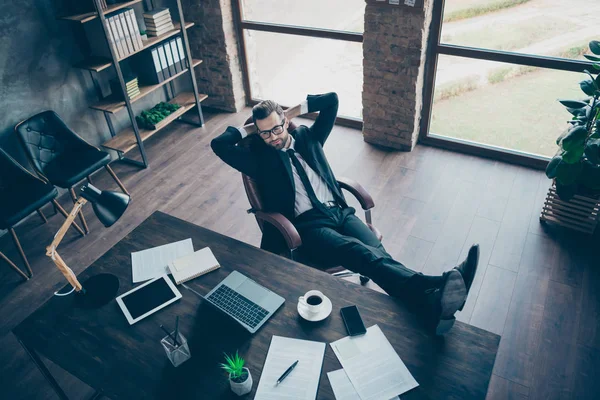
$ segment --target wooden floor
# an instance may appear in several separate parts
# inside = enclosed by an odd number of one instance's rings
[[[466,253],[471,243],[480,243],[482,252],[480,266],[466,307],[459,316],[460,320],[502,335],[501,342],[487,399],[600,399],[600,263],[598,259],[599,237],[591,238],[553,228],[543,230],[538,221],[540,209],[549,183],[542,172],[419,145],[412,153],[386,152],[364,143],[359,131],[336,127],[324,149],[336,174],[352,178],[363,184],[375,198],[374,222],[384,235],[384,244],[390,253],[411,268],[430,274],[438,274],[453,267]],[[114,227],[103,229],[88,205],[84,210],[92,233],[82,239],[73,231],[68,233],[59,251],[66,262],[77,274],[157,209],[254,245],[259,244],[259,231],[253,217],[245,213],[249,207],[239,174],[221,162],[211,151],[209,141],[228,126],[241,124],[248,114],[208,114],[206,128],[191,130],[190,125],[178,124],[159,133],[146,143],[150,167],[144,170],[116,162],[113,167],[134,198],[124,217]],[[36,275],[26,284],[5,265],[0,265],[0,397],[8,399],[55,399],[54,393],[13,337],[11,329],[65,284],[62,276],[44,255],[44,248],[63,221],[60,215],[52,216],[46,225],[35,215],[16,229]],[[91,389],[54,366],[51,370],[74,399],[92,395]],[[0,238],[0,250],[20,265],[20,260],[7,234]],[[117,188],[106,172],[101,171],[93,180],[102,189]],[[65,197],[61,202],[67,207],[69,202]]]

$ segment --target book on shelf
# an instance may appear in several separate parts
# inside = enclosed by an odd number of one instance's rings
[[[145,85],[158,84],[183,71],[188,68],[189,63],[185,56],[182,38],[179,36],[172,39],[165,41],[154,46],[148,51],[144,51],[137,54],[132,58],[132,62],[139,77],[141,83]]]
[[[140,31],[135,14],[134,10],[130,8],[124,8],[128,27],[136,45],[136,50],[141,50],[143,47],[143,43],[141,37]]]
[[[144,22],[149,25],[156,26],[166,23],[167,23],[172,21],[170,13],[165,15],[158,18],[150,18],[144,17]]]
[[[115,14],[116,22],[119,26],[120,31],[122,31],[123,37],[124,47],[126,50],[126,54],[131,54],[136,50],[133,44],[133,40],[130,32],[126,22],[124,12],[121,12],[116,15]]]
[[[183,70],[181,62],[181,58],[178,49],[176,39],[170,39],[168,43],[173,59],[173,63],[176,74],[177,73],[181,72]]]
[[[109,33],[112,37],[112,43],[114,43],[114,47],[117,53],[118,58],[121,58],[125,56],[125,52],[123,47],[122,38],[120,37],[116,22],[114,18],[107,18],[106,21],[108,25],[107,33]]]
[[[151,28],[146,28],[146,31],[149,36],[160,36],[165,34],[175,29],[173,25],[174,24],[168,24],[163,27],[156,30],[155,30]]]
[[[165,7],[158,7],[153,10],[143,13],[143,16],[146,20],[146,18],[151,19],[156,19],[168,14],[170,15],[170,11],[169,8]]]
[[[134,10],[131,8],[125,8],[109,14],[105,15],[106,25],[106,32],[108,41],[112,44],[115,50],[117,58],[122,59],[133,53],[143,49],[143,45]],[[104,33],[101,22],[98,18],[85,24],[84,29],[86,33],[92,54],[98,56],[110,58],[111,56],[110,51],[104,39]]]
[[[177,41],[177,45],[181,59],[182,64],[182,68],[185,69],[190,67],[190,65],[184,51],[183,42],[181,37],[177,37],[176,39]]]
[[[149,36],[159,36],[164,34],[174,29],[172,19],[168,8],[160,8],[144,14],[144,22],[146,26],[146,31]]]

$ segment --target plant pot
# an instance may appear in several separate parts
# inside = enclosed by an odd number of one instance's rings
[[[568,201],[562,200],[558,197],[554,183],[549,189],[540,217],[541,223],[551,222],[571,229],[590,234],[594,234],[600,215],[600,196],[588,194],[586,195],[576,195]]]
[[[141,40],[143,41],[147,41],[148,39],[148,38],[147,34],[143,34],[142,36],[141,34]]]
[[[252,377],[249,370],[244,367],[243,370],[247,373],[245,381],[241,382],[237,382],[233,381],[230,374],[229,380],[231,389],[236,395],[241,396],[249,393],[252,389],[253,382]]]

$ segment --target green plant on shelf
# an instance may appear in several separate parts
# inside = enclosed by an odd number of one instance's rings
[[[156,125],[165,118],[177,110],[181,107],[180,105],[171,103],[161,102],[149,110],[143,111],[140,116],[136,116],[136,120],[139,126],[146,129],[156,129]]]
[[[588,77],[579,83],[581,89],[588,97],[583,100],[559,100],[571,115],[570,128],[556,140],[559,150],[547,166],[546,175],[551,179],[555,180],[557,193],[562,200],[567,201],[577,194],[588,196],[597,196],[600,192],[600,41],[593,41],[588,44],[592,54],[583,55],[592,62],[594,68],[591,72],[586,70]]]

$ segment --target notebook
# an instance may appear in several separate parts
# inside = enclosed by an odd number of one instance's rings
[[[206,247],[189,255],[176,259],[168,264],[169,269],[172,274],[174,279],[177,284],[183,283],[217,269],[221,267],[209,247]]]

